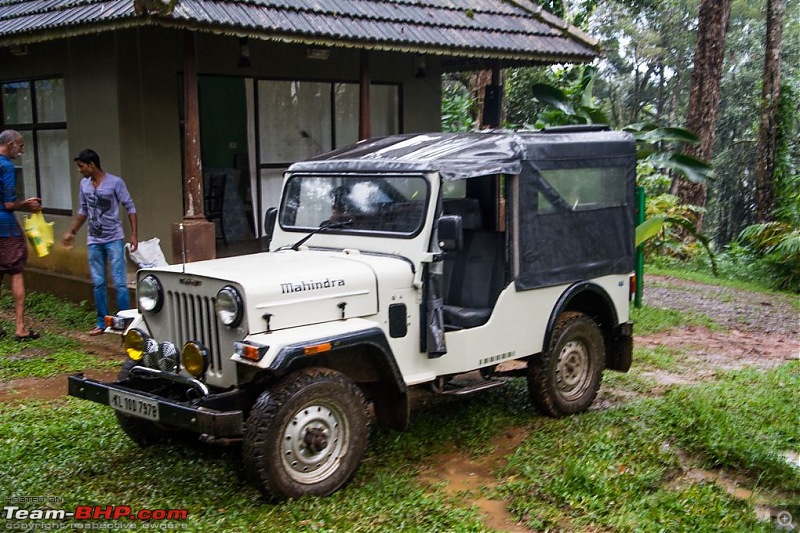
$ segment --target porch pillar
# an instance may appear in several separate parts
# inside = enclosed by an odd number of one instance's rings
[[[359,141],[371,137],[371,126],[370,91],[371,79],[369,65],[368,50],[361,50],[360,65],[359,102]]]
[[[184,161],[184,216],[182,222],[172,224],[172,241],[173,263],[190,262],[216,258],[215,225],[207,220],[204,215],[203,200],[203,181],[200,140],[196,58],[196,33],[186,30],[184,34]]]
[[[498,61],[493,61],[491,67],[491,83],[484,87],[484,92],[483,113],[481,122],[483,126],[487,126],[491,128],[496,128],[500,127],[502,120],[503,94],[503,89],[500,65]]]

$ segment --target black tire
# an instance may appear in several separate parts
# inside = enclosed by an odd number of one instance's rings
[[[530,398],[537,409],[548,416],[561,417],[585,411],[593,402],[599,389],[605,364],[605,344],[601,331],[593,319],[584,314],[575,312],[566,312],[560,316],[553,331],[549,349],[539,357],[535,357],[529,362],[527,379]]]
[[[308,495],[327,496],[344,486],[353,476],[363,457],[367,446],[368,421],[365,398],[359,387],[341,373],[326,368],[311,368],[298,371],[261,394],[251,411],[247,421],[242,452],[244,464],[250,478],[264,493],[267,497],[280,500]]]
[[[119,426],[127,436],[142,448],[158,444],[176,442],[185,442],[197,440],[197,436],[190,432],[176,427],[139,418],[115,411]],[[118,380],[123,380],[128,378],[130,371],[138,363],[130,359],[127,359],[118,376]]]

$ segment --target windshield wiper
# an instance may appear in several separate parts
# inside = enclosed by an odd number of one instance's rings
[[[322,222],[319,227],[315,229],[295,243],[291,246],[291,250],[298,251],[300,246],[301,246],[316,234],[325,231],[332,229],[337,229],[351,226],[353,222],[352,218],[332,221],[328,220]]]

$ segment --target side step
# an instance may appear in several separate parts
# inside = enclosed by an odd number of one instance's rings
[[[485,381],[471,382],[460,384],[452,382],[448,383],[445,389],[438,393],[442,395],[463,396],[480,392],[502,386],[506,384],[506,380],[495,380]]]

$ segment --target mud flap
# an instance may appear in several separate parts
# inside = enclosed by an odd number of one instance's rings
[[[376,420],[380,426],[400,431],[406,431],[410,425],[410,403],[407,391],[399,392],[390,387],[375,387],[371,389],[375,416]]]
[[[608,369],[622,372],[626,372],[631,368],[633,350],[632,323],[623,323],[616,329],[612,349],[607,364]]]

